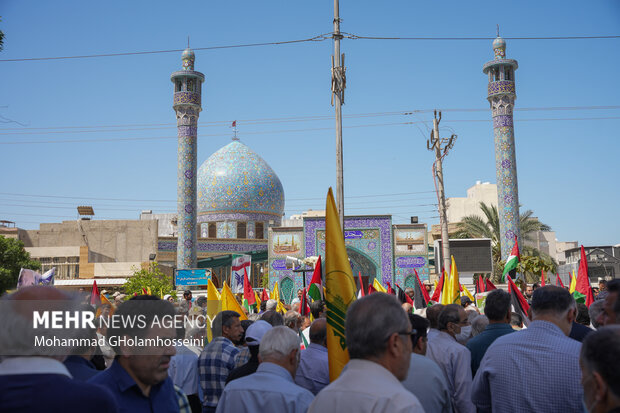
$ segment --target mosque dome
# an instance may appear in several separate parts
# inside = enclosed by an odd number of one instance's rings
[[[212,221],[219,221],[224,215],[234,215],[240,218],[244,217],[248,220],[273,220],[279,223],[284,213],[284,191],[280,180],[271,167],[259,155],[237,140],[232,142],[220,149],[208,158],[199,168],[197,179],[197,186],[198,192],[197,203],[199,222]]]
[[[506,42],[503,38],[499,37],[497,37],[493,42],[493,49],[501,48],[505,48],[506,46]]]

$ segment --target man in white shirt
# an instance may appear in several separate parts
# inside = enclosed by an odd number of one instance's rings
[[[371,412],[425,412],[417,398],[399,383],[407,377],[412,349],[411,336],[412,328],[407,316],[394,296],[383,293],[373,293],[355,301],[349,307],[346,315],[345,326],[346,343],[349,352],[350,360],[339,377],[318,394],[308,410],[309,413],[342,412],[354,411],[358,413]]]
[[[471,369],[471,353],[466,347],[456,341],[456,336],[461,333],[461,328],[469,324],[467,314],[462,306],[454,304],[445,305],[438,317],[438,325],[439,333],[433,337],[429,337],[427,352],[427,356],[439,365],[446,377],[452,398],[452,403],[455,413],[475,413],[476,409],[471,400],[472,374]]]

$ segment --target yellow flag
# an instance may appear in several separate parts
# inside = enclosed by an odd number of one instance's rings
[[[450,279],[448,282],[448,299],[451,301],[447,304],[461,304],[461,284],[459,281],[459,273],[456,269],[456,264],[454,261],[454,256],[452,256],[452,265],[450,268]]]
[[[234,295],[226,283],[224,282],[221,294],[222,311],[231,310],[229,311],[234,311],[240,314],[239,320],[247,320],[247,316],[234,296]]]
[[[451,303],[449,298],[450,294],[449,289],[450,278],[449,273],[448,275],[445,269],[444,270],[444,279],[440,296],[440,302],[442,305],[446,305]]]
[[[150,285],[148,288],[147,286],[147,295],[152,295],[151,289]]]
[[[474,298],[473,296],[469,290],[462,284],[461,283],[462,291],[462,295],[466,296],[471,299],[474,304],[475,302]]]
[[[260,311],[261,302],[260,297],[256,291],[254,291],[255,299],[256,303],[256,307],[257,311]]]
[[[373,288],[378,292],[388,293],[387,292],[387,291],[378,280],[376,277],[373,281]]]
[[[328,357],[330,381],[336,380],[349,359],[345,338],[345,320],[347,309],[355,298],[356,288],[345,245],[338,214],[332,192],[331,187],[328,192],[326,203],[326,212],[325,249],[326,257],[325,261],[326,271],[326,291],[325,298],[327,309],[327,339]]]
[[[221,310],[221,306],[220,295],[216,288],[211,279],[208,280],[207,297],[207,318],[210,325],[216,316]],[[211,328],[207,328],[207,336],[209,343],[213,340]]]
[[[575,271],[573,270],[570,284],[569,289],[569,293],[572,294],[576,289],[577,278],[575,275]]]
[[[276,280],[272,294],[272,298],[277,301],[277,303],[275,311],[283,314],[287,311],[283,304],[281,303],[279,295],[279,290],[278,283]]]

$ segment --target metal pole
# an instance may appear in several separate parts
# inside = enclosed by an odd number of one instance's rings
[[[334,55],[332,58],[332,101],[335,107],[336,135],[337,178],[336,194],[338,211],[341,228],[344,234],[344,196],[343,173],[343,154],[342,131],[342,119],[341,106],[344,102],[345,74],[343,66],[344,57],[340,52],[340,40],[342,36],[340,32],[339,5],[339,0],[334,0],[334,31],[333,35],[334,41]]]

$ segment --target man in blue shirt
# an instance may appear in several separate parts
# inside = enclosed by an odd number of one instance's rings
[[[295,378],[296,384],[310,391],[315,395],[324,387],[329,384],[329,371],[326,335],[326,318],[319,318],[312,323],[309,333],[310,343],[308,347],[301,352],[301,358]]]
[[[472,375],[475,376],[481,361],[489,346],[499,337],[515,331],[510,325],[511,317],[511,299],[510,294],[500,289],[496,289],[489,293],[485,303],[484,312],[488,319],[489,323],[483,332],[469,340],[465,346],[471,351],[471,363]]]
[[[132,324],[128,322],[112,324],[107,332],[108,341],[117,355],[111,367],[92,378],[89,382],[104,386],[112,392],[120,412],[132,412],[170,413],[179,411],[179,403],[172,381],[168,376],[168,369],[171,357],[175,354],[174,340],[176,336],[174,325],[166,324],[166,320],[174,320],[175,313],[172,304],[152,296],[137,296],[120,305],[114,315],[118,320],[138,320]]]
[[[299,361],[300,348],[298,335],[290,328],[283,326],[277,326],[266,332],[261,341],[259,348],[259,356],[261,363],[255,373],[230,382],[225,388],[219,400],[217,408],[217,413],[258,412],[265,412],[275,410],[280,412],[301,413],[306,412],[314,397],[309,391],[295,384],[293,380]]]
[[[490,412],[514,413],[527,412],[574,412],[583,411],[583,390],[580,384],[581,374],[579,365],[580,343],[568,337],[576,312],[573,298],[566,289],[549,285],[535,290],[532,296],[532,312],[533,320],[527,329],[498,338],[488,349],[484,356],[473,382],[471,397],[479,413]],[[515,394],[515,385],[519,392]]]

